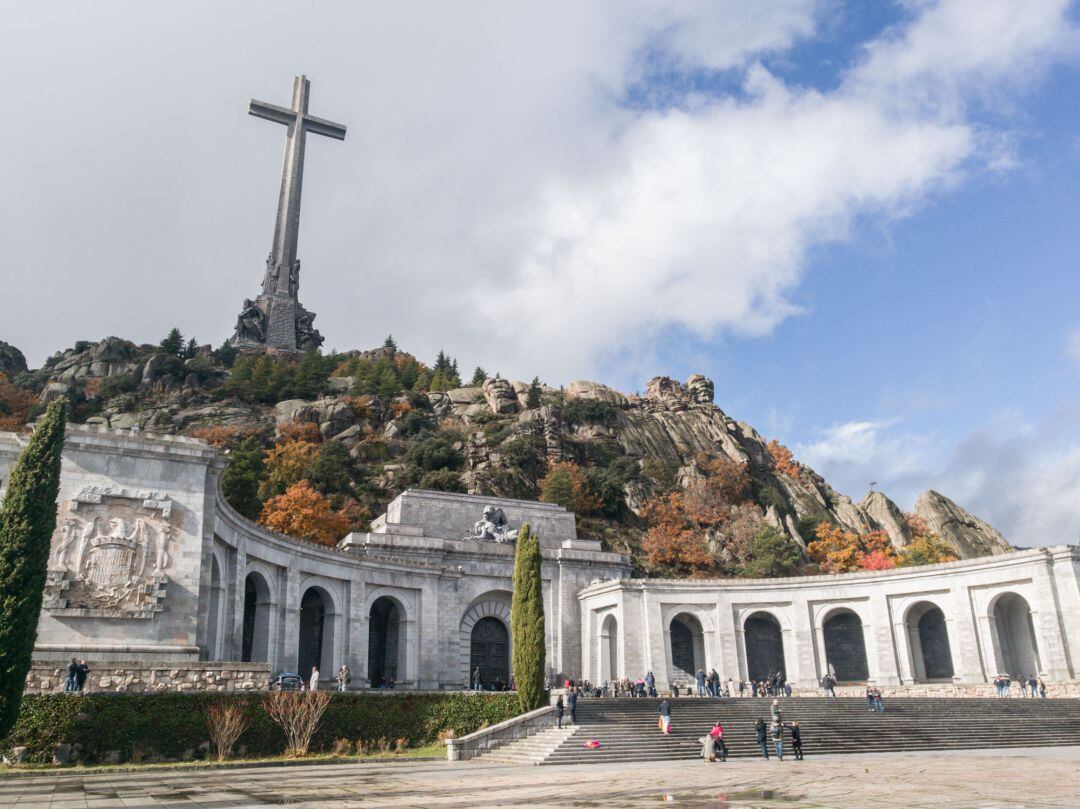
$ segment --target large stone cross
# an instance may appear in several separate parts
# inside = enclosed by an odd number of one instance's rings
[[[312,116],[308,112],[310,82],[302,75],[295,78],[290,109],[252,99],[248,114],[285,125],[288,129],[273,245],[267,264],[263,285],[263,295],[286,295],[296,301],[298,293],[298,275],[297,248],[306,133],[311,133],[344,140],[347,126]]]

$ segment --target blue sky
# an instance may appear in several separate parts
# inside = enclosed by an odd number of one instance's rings
[[[445,349],[467,366],[560,384],[587,377],[632,392],[654,375],[708,374],[724,411],[783,441],[845,493],[860,498],[871,480],[908,509],[918,492],[933,486],[993,523],[1020,545],[1074,541],[1080,530],[1080,315],[1076,314],[1080,160],[1080,10],[1070,0],[758,0],[599,0],[589,3],[318,3],[299,15],[289,1],[152,5],[131,0],[59,2],[13,7],[0,30],[0,63],[21,78],[4,86],[5,103],[33,124],[0,129],[0,150],[20,157],[0,164],[4,310],[0,333],[39,365],[52,351],[109,334],[156,343],[171,325],[214,345],[228,336],[243,298],[255,295],[272,230],[284,131],[245,114],[249,97],[286,104],[294,74],[312,78],[312,113],[349,125],[345,142],[309,139],[300,243],[302,298],[333,349],[375,346],[388,333],[423,358]]]

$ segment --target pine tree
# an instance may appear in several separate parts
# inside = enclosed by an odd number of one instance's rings
[[[397,349],[397,345],[392,336],[393,335],[388,335],[384,342],[383,347],[389,350],[393,353],[396,353]]]
[[[544,699],[544,674],[546,665],[545,622],[542,589],[541,555],[538,535],[525,523],[517,533],[511,612],[511,622],[513,670],[521,711],[528,712],[541,707]]]
[[[527,392],[525,405],[527,409],[535,409],[541,406],[541,386],[538,377],[534,377]]]
[[[184,348],[184,340],[180,331],[177,327],[173,327],[159,345],[160,351],[178,357],[182,356]]]
[[[471,385],[475,387],[481,386],[488,376],[486,372],[481,366],[477,366],[473,374],[471,381]]]
[[[193,336],[187,343],[182,353],[182,359],[190,359],[196,357],[198,350],[198,345],[196,340]]]
[[[242,515],[253,520],[257,518],[263,505],[259,497],[259,484],[264,471],[262,447],[256,437],[248,437],[229,456],[229,463],[222,475],[221,488],[227,502]]]
[[[39,421],[26,447],[11,471],[6,495],[0,510],[0,738],[4,737],[17,721],[26,676],[30,668],[32,652],[36,638],[52,535],[55,530],[57,503],[66,417],[67,399],[58,399],[53,402]]]

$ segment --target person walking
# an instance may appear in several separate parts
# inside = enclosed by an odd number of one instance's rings
[[[75,691],[81,693],[84,689],[90,670],[86,660],[84,659],[80,659],[78,665],[76,673]]]
[[[1040,673],[1037,680],[1039,692],[1041,698],[1046,698],[1047,693],[1047,689],[1045,681],[1042,674]]]
[[[876,687],[873,689],[874,703],[874,708],[880,716],[884,711],[882,693],[880,688]]]
[[[790,726],[791,741],[796,760],[800,761],[803,760],[803,755],[801,733],[801,729],[797,720],[794,720]]]
[[[317,665],[312,667],[311,673],[308,686],[310,691],[317,691],[318,689],[320,674]]]
[[[770,724],[770,735],[774,746],[777,759],[783,761],[783,730],[784,726],[782,722],[775,720]]]
[[[76,691],[76,682],[79,666],[77,658],[73,657],[67,667],[66,677],[63,689],[66,692],[72,692]]]
[[[1020,693],[1021,697],[1028,697],[1028,679],[1022,675],[1017,678],[1018,682],[1018,686]]]
[[[649,697],[656,697],[657,695],[655,684],[655,677],[651,671],[648,671],[645,680],[645,685],[646,685]]]
[[[659,718],[659,727],[662,733],[666,734],[670,734],[670,704],[665,697],[660,703],[658,708]]]
[[[747,695],[745,694],[746,690],[746,682],[740,679],[738,685],[738,689],[739,697],[743,698]]]
[[[1035,675],[1031,674],[1029,678],[1028,684],[1030,693],[1030,697],[1034,698],[1038,696],[1038,681]]]
[[[778,699],[773,699],[771,706],[771,721],[774,723],[783,721]]]
[[[695,674],[696,688],[696,695],[702,698],[705,694],[706,676],[704,671],[699,668]]]
[[[785,682],[783,686],[784,693],[787,698],[789,698],[792,696],[793,688],[789,682]]]
[[[475,669],[472,674],[472,690],[476,691],[480,691],[482,689],[481,678],[481,671],[478,665]]]
[[[730,699],[735,696],[736,692],[735,684],[733,678],[729,677],[727,681],[727,695]],[[740,696],[742,696],[741,691],[740,692]]]
[[[767,731],[764,719],[758,718],[755,724],[755,729],[757,742],[765,760],[769,760],[769,751],[767,739]]]
[[[578,696],[576,691],[571,690],[567,697],[566,704],[567,711],[568,710],[571,723],[576,726],[576,709]]]
[[[560,694],[555,705],[555,711],[557,722],[557,728],[561,729],[565,710],[565,703],[562,695]]]
[[[874,696],[873,689],[870,685],[867,685],[865,694],[867,705],[867,710],[871,713],[875,712]]]
[[[335,677],[338,684],[338,689],[340,693],[346,691],[348,686],[351,682],[351,672],[349,668],[346,664],[342,664]]]

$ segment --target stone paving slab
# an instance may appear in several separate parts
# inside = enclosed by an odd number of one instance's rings
[[[276,806],[315,807],[430,807],[434,809],[472,809],[476,807],[617,807],[624,809],[661,805],[723,809],[895,809],[915,807],[949,807],[953,809],[1045,809],[1080,806],[1080,747],[979,751],[877,754],[862,756],[822,756],[801,762],[742,760],[707,765],[701,762],[594,764],[553,767],[492,766],[479,762],[377,765],[367,764],[173,772],[165,770],[97,775],[50,773],[34,777],[0,778],[0,807],[18,809],[145,809],[165,807],[205,808]]]

